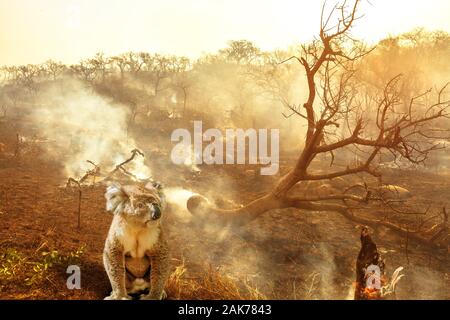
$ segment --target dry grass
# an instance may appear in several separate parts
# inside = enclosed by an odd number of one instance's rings
[[[210,265],[205,267],[204,274],[200,277],[187,277],[187,270],[183,261],[181,265],[177,266],[175,270],[171,275],[168,280],[166,287],[167,294],[170,299],[203,300],[262,300],[267,298],[248,283],[240,285],[235,281]]]
[[[41,251],[39,247],[31,256],[15,248],[8,248],[0,249],[0,281],[2,285],[15,285],[22,283],[29,287],[35,287],[42,286],[45,281],[51,282],[52,275],[59,269],[68,265],[79,263],[79,260],[84,251],[84,246],[77,250],[66,254],[62,254],[56,250],[46,251]]]
[[[27,293],[25,294],[18,293],[14,295],[14,299],[31,299],[38,298],[44,294],[41,289],[52,283],[54,278],[61,271],[59,267],[64,266],[70,261],[77,260],[82,253],[82,250],[71,252],[67,255],[63,255],[55,251],[48,252],[44,251],[40,252],[35,255],[28,255],[14,248],[8,249],[0,249],[0,289],[5,286],[16,286],[20,284]],[[188,277],[187,273],[187,269],[183,261],[172,273],[169,278],[166,286],[166,290],[169,299],[200,300],[256,300],[267,299],[259,291],[248,283],[243,283],[236,281],[221,273],[218,269],[214,268],[210,265],[206,265],[200,277]],[[33,289],[30,291],[24,288]]]

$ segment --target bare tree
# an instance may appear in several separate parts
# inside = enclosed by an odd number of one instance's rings
[[[47,60],[49,61],[45,62],[43,67],[46,72],[51,76],[54,81],[66,70],[66,66],[60,62],[56,62],[52,60]]]
[[[280,61],[286,61],[290,57],[289,52],[275,50],[275,51],[265,53],[261,55],[260,63],[249,66],[247,70],[246,74],[257,86],[261,92],[259,92],[275,102],[279,102],[285,109],[282,113],[285,118],[290,118],[296,115],[298,107],[291,103],[294,92],[298,88],[293,84],[298,76],[298,66],[294,66],[289,63],[280,64]]]
[[[38,77],[42,74],[42,70],[43,71],[41,67],[36,65],[28,64],[29,65],[25,65],[17,67],[17,78],[18,83],[32,92],[36,92],[37,88],[37,83]]]
[[[3,66],[1,67],[0,68],[0,73],[2,78],[1,83],[7,83],[8,81],[9,74],[8,69],[8,67],[7,66]]]
[[[240,40],[236,41],[231,41],[228,43],[229,47],[220,51],[227,59],[235,62],[238,64],[246,64],[250,63],[260,54],[260,50],[251,42],[247,40]]]
[[[141,53],[140,57],[143,62],[142,68],[143,70],[142,75],[147,83],[148,82],[151,87],[150,91],[153,91],[150,101],[147,105],[147,114],[151,114],[151,109],[157,107],[159,97],[161,92],[166,90],[171,86],[167,83],[176,66],[175,62],[178,57],[167,56],[156,54],[151,55],[146,53]]]
[[[125,75],[125,73],[127,69],[128,64],[126,55],[122,55],[124,54],[116,56],[115,56],[111,58],[111,61],[113,65],[118,67],[120,72],[120,78],[123,82]]]
[[[90,60],[84,60],[79,63],[80,64],[70,66],[71,71],[80,78],[85,81],[91,83],[95,80],[96,69],[94,65],[92,65]]]
[[[100,75],[101,81],[103,84],[105,80],[108,72],[109,72],[108,68],[109,68],[111,61],[111,59],[105,57],[103,53],[97,53],[94,58],[90,59],[89,63],[92,67],[93,68],[95,73],[99,73]]]
[[[381,224],[400,232],[409,233],[406,229],[391,222],[356,215],[354,209],[374,201],[384,201],[367,189],[363,194],[356,192],[355,186],[350,185],[340,193],[312,196],[296,194],[294,186],[303,185],[316,181],[327,181],[359,175],[366,175],[379,179],[382,175],[377,165],[378,156],[385,151],[415,164],[422,164],[431,152],[443,147],[436,143],[436,132],[443,133],[435,124],[441,119],[449,117],[450,101],[444,99],[444,88],[435,94],[435,101],[425,108],[417,106],[426,101],[423,94],[410,99],[408,111],[403,112],[399,106],[402,100],[398,90],[401,83],[401,76],[394,76],[372,100],[376,108],[373,116],[363,112],[363,100],[359,98],[358,91],[359,83],[355,80],[356,62],[372,51],[350,37],[351,27],[357,19],[357,10],[360,0],[355,0],[353,6],[336,5],[329,15],[325,16],[325,7],[322,12],[320,37],[308,45],[302,46],[302,55],[293,56],[282,63],[293,61],[300,63],[304,71],[308,88],[308,97],[300,107],[291,107],[294,112],[305,121],[307,127],[302,150],[295,164],[274,186],[270,192],[239,208],[227,210],[216,207],[201,196],[190,197],[187,204],[189,210],[194,214],[202,214],[217,221],[239,225],[244,225],[267,211],[275,209],[294,208],[306,211],[325,212],[337,212],[354,221],[367,224]],[[349,150],[358,153],[358,160],[347,165],[344,169],[336,168],[334,161],[335,155],[344,153]],[[329,172],[314,173],[311,166],[321,154],[331,154]],[[346,127],[347,137],[341,137],[336,131],[341,127]],[[410,232],[412,238],[422,239],[415,232]],[[331,27],[331,23],[337,16],[337,24]],[[445,220],[439,228],[446,228]]]
[[[142,54],[138,54],[131,52],[129,52],[125,54],[125,55],[129,71],[135,76],[140,72],[142,68],[145,64],[145,61]]]
[[[174,74],[172,80],[173,86],[181,92],[183,96],[183,117],[186,116],[188,96],[189,90],[192,86],[194,82],[193,77],[193,72],[191,69],[191,64],[189,59],[184,57],[174,59],[172,69]]]
[[[3,69],[2,70],[5,74],[5,80],[13,84],[18,84],[19,78],[19,68],[15,66],[5,66],[1,68]]]
[[[157,54],[155,54],[152,59],[151,64],[147,64],[146,67],[149,72],[152,79],[152,83],[154,91],[154,97],[158,96],[159,92],[166,89],[166,87],[161,88],[162,81],[169,77],[171,71],[170,67],[174,60],[170,57]]]

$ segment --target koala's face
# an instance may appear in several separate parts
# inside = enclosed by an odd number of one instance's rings
[[[157,220],[161,218],[162,211],[161,206],[159,199],[153,196],[149,195],[140,195],[136,196],[130,196],[130,203],[128,209],[126,213],[144,222],[148,222]]]
[[[105,196],[107,200],[106,205],[108,211],[121,215],[128,220],[140,223],[150,223],[158,221],[161,218],[164,204],[163,197],[159,189],[156,188],[151,185],[147,185],[146,187],[130,186],[121,186],[116,184],[109,187],[108,188]]]

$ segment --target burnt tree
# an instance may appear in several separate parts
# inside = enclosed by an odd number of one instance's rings
[[[244,225],[267,211],[275,209],[296,208],[303,211],[326,212],[337,212],[354,221],[365,225],[380,224],[417,240],[429,243],[429,238],[425,239],[417,233],[383,219],[374,219],[355,214],[354,209],[368,204],[374,201],[384,201],[370,192],[357,192],[354,186],[350,185],[341,193],[313,196],[295,193],[295,186],[307,184],[312,181],[327,181],[359,175],[366,175],[379,179],[382,175],[378,167],[380,154],[387,153],[405,159],[411,163],[418,164],[424,163],[432,151],[443,148],[436,140],[436,134],[442,135],[443,129],[439,127],[440,120],[448,118],[449,114],[450,101],[445,99],[445,87],[434,94],[427,92],[410,99],[407,110],[405,110],[399,88],[402,79],[401,75],[394,77],[385,86],[369,99],[361,98],[360,83],[355,75],[361,60],[372,51],[350,36],[351,28],[358,19],[357,12],[360,1],[356,0],[351,7],[345,1],[343,5],[336,5],[327,16],[322,9],[321,25],[319,37],[308,45],[301,46],[301,55],[284,60],[281,64],[295,62],[300,64],[304,72],[308,90],[307,100],[299,107],[291,106],[291,111],[304,120],[307,127],[306,133],[299,138],[304,139],[303,147],[294,166],[274,185],[270,192],[239,208],[226,210],[217,207],[202,196],[191,197],[186,205],[192,214],[201,214],[217,222],[230,223],[237,225]],[[342,168],[336,168],[334,164],[335,156],[349,151],[358,153],[358,160]],[[331,154],[331,163],[326,172],[316,173],[310,168],[319,155]],[[369,106],[365,105],[365,101],[370,101],[372,112],[367,112]],[[424,104],[432,98],[436,101],[424,107]],[[447,228],[444,222],[439,228]],[[344,127],[345,136],[341,133]]]

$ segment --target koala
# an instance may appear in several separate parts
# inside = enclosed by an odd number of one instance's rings
[[[167,297],[164,289],[169,273],[169,251],[164,235],[161,222],[162,214],[165,204],[161,186],[156,183],[149,183],[145,186],[112,184],[107,189],[105,194],[107,211],[112,213],[114,217],[107,237],[103,254],[103,262],[112,287],[112,293],[104,300],[122,300],[131,299],[130,295],[141,294],[139,299],[160,300]]]

